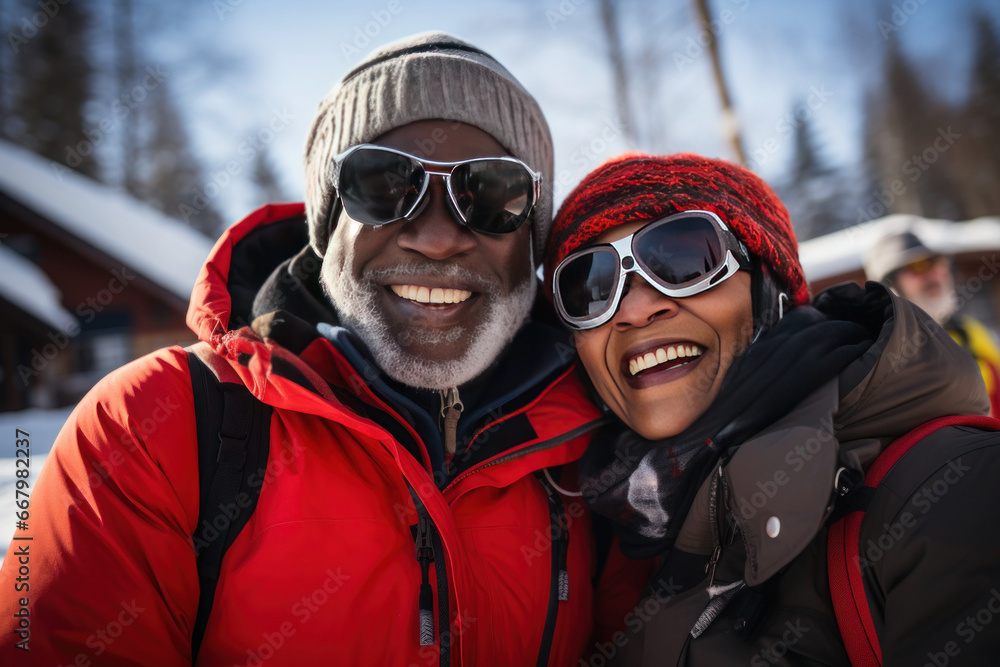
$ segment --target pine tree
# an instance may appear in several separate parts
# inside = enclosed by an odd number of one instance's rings
[[[957,186],[959,154],[947,145],[944,151],[938,149],[940,134],[947,135],[959,114],[945,103],[921,77],[918,70],[893,40],[889,42],[884,62],[883,80],[874,87],[877,103],[865,119],[871,126],[864,129],[865,136],[875,140],[873,148],[884,188],[876,194],[884,204],[885,213],[907,213],[954,220],[962,219],[966,213],[963,199]]]
[[[820,155],[809,119],[796,119],[797,124],[794,129],[794,153],[792,165],[793,174],[795,178],[812,179],[829,175],[832,170],[824,161]]]
[[[258,198],[261,204],[275,202],[289,201],[291,198],[287,196],[274,168],[268,150],[262,147],[254,157],[252,180],[258,191]]]
[[[973,20],[974,41],[969,103],[972,125],[968,131],[973,138],[995,140],[1000,137],[1000,40],[995,27],[986,13],[978,13]]]
[[[18,121],[17,141],[39,155],[93,177],[100,177],[98,154],[105,135],[98,125],[88,126],[83,109],[91,97],[94,72],[90,47],[90,15],[80,3],[55,4],[57,9],[51,16],[37,5],[24,3],[18,9],[36,30],[17,30],[9,45],[14,53],[13,63],[19,79],[12,111]]]
[[[891,41],[885,60],[884,105],[880,120],[882,132],[880,144],[884,181],[890,184],[903,179],[903,166],[909,159],[916,145],[921,143],[928,127],[933,127],[931,119],[933,115],[929,102],[931,94],[920,79],[915,69],[895,41]],[[916,188],[908,188],[890,207],[893,212],[906,212],[918,214],[926,214]]]
[[[144,150],[144,158],[151,171],[142,188],[149,203],[170,216],[177,218],[210,237],[215,238],[222,225],[222,219],[211,202],[217,195],[216,189],[222,186],[204,181],[202,168],[191,148],[189,137],[169,90],[169,81],[164,80],[150,91],[149,109],[152,128],[149,140]]]
[[[843,205],[843,189],[838,171],[828,164],[822,155],[814,136],[812,126],[807,119],[796,119],[794,130],[794,150],[790,177],[786,185],[782,188],[784,201],[792,219],[799,239],[803,240],[833,232],[846,226],[852,222],[846,217]]]
[[[969,96],[966,106],[966,132],[969,140],[960,147],[968,159],[962,164],[963,172],[961,181],[967,202],[969,217],[1000,214],[1000,189],[996,188],[1000,180],[1000,42],[995,25],[985,13],[978,13],[973,18],[973,60],[969,85]]]

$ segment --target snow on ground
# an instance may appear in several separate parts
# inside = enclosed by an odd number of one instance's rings
[[[59,431],[72,411],[72,407],[51,410],[30,410],[0,413],[0,560],[6,551],[15,532],[16,517],[15,512],[21,511],[14,505],[18,499],[16,493],[17,471],[16,442],[18,429],[29,434],[29,491],[33,490],[40,471]],[[29,505],[29,527],[31,522]]]

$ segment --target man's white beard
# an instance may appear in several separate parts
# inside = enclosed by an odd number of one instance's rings
[[[537,289],[533,266],[525,281],[506,296],[501,295],[497,286],[463,268],[452,265],[412,265],[377,271],[355,280],[349,271],[325,262],[322,271],[322,285],[341,318],[341,324],[358,336],[371,352],[377,365],[392,379],[412,387],[440,390],[461,385],[477,377],[489,367],[521,327],[531,310]],[[427,276],[432,274],[474,286],[485,302],[486,316],[467,337],[468,347],[458,358],[443,360],[430,360],[410,350],[409,343],[438,346],[454,345],[466,335],[467,327],[461,326],[441,331],[415,327],[401,331],[392,329],[384,318],[380,308],[383,286],[390,275],[393,283],[407,283],[406,276]]]
[[[914,304],[918,306],[940,324],[944,324],[955,313],[957,304],[954,292],[946,292],[945,294],[935,297],[923,295],[918,295],[912,300]]]

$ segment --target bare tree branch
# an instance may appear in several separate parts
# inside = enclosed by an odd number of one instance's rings
[[[625,138],[629,145],[633,146],[637,144],[630,102],[628,72],[620,34],[617,10],[614,6],[612,0],[601,0],[601,21],[608,43],[608,50],[615,90],[615,100],[620,122]]]
[[[696,14],[704,31],[712,37],[708,45],[708,49],[710,56],[717,88],[719,92],[723,118],[723,132],[733,149],[739,163],[746,164],[746,158],[737,117],[732,104],[722,66],[718,46],[718,36],[712,31],[710,15],[707,0],[693,0]]]

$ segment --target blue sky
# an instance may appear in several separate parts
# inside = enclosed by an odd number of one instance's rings
[[[272,0],[192,0],[179,6],[142,3],[155,24],[158,11],[168,25],[142,45],[150,65],[161,65],[184,108],[197,149],[210,176],[232,160],[242,161],[241,144],[254,137],[267,144],[289,195],[302,198],[301,154],[306,133],[317,104],[336,82],[372,48],[414,32],[436,29],[451,32],[494,54],[535,94],[549,120],[556,147],[557,201],[590,170],[606,158],[628,149],[695,152],[730,158],[720,132],[719,108],[707,54],[697,45],[701,34],[686,0],[652,3],[624,0],[622,30],[627,51],[654,50],[662,68],[656,80],[659,95],[638,84],[631,98],[645,118],[658,118],[663,134],[659,145],[627,145],[618,127],[597,0],[445,2],[410,0],[314,1],[283,3]],[[878,3],[859,0],[711,0],[712,13],[720,20],[718,35],[747,150],[758,173],[773,182],[783,179],[791,152],[789,121],[793,112],[809,119],[826,156],[835,163],[848,166],[857,158],[859,97],[886,40],[898,40],[924,71],[951,99],[961,97],[968,66],[968,23],[972,8],[981,7],[1000,23],[1000,3],[983,0],[900,0]],[[216,203],[227,220],[236,219],[257,204],[252,189],[236,179],[219,192]]]

